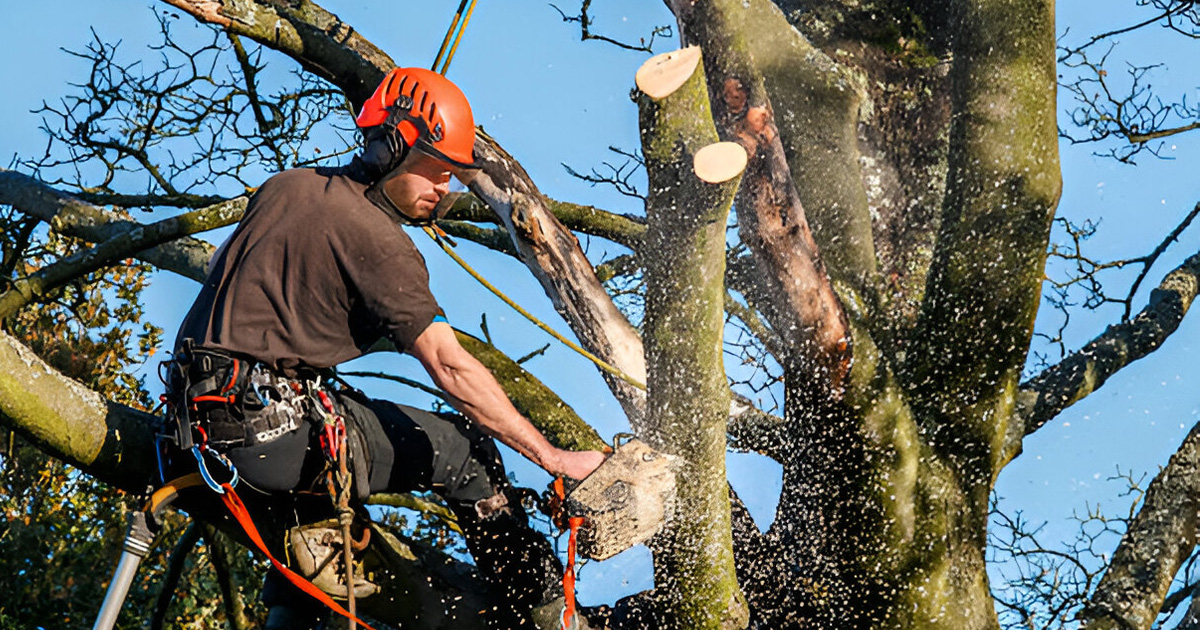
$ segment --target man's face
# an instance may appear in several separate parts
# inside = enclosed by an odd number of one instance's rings
[[[447,163],[415,150],[409,153],[393,175],[386,179],[382,184],[384,192],[392,203],[404,214],[411,219],[421,221],[429,219],[438,203],[448,192],[452,168]]]

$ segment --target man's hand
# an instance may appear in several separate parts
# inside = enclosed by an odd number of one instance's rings
[[[589,475],[607,459],[607,455],[598,451],[568,451],[559,449],[557,460],[553,470],[547,469],[552,474],[565,476],[581,481]]]

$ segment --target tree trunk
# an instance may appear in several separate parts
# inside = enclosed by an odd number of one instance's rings
[[[731,405],[722,356],[726,220],[746,157],[734,144],[734,158],[720,146],[712,146],[718,139],[712,120],[699,49],[691,48],[653,57],[638,72],[640,127],[649,181],[647,247],[656,254],[647,260],[645,333],[649,407],[643,435],[652,446],[680,458],[675,515],[669,527],[654,543],[656,590],[672,627],[741,630],[748,621],[746,602],[737,584],[732,547],[730,506],[725,469],[725,426]]]

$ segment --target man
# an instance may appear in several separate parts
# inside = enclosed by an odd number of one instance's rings
[[[399,224],[428,224],[453,175],[467,182],[474,167],[474,123],[468,102],[457,86],[435,72],[402,67],[389,73],[356,119],[367,141],[363,153],[345,168],[287,171],[269,179],[253,196],[241,224],[214,257],[206,283],[180,329],[175,352],[181,366],[171,386],[176,403],[203,432],[198,437],[230,459],[248,487],[277,495],[311,488],[329,464],[320,440],[326,399],[346,418],[351,465],[357,494],[435,489],[458,516],[477,566],[494,586],[494,599],[505,604],[490,620],[494,627],[516,626],[528,621],[531,609],[561,606],[561,567],[543,536],[530,529],[518,501],[512,497],[495,446],[486,435],[501,441],[549,472],[582,480],[605,460],[601,452],[568,452],[552,446],[512,405],[488,370],[461,347],[430,292],[424,261]],[[321,371],[358,356],[383,337],[417,358],[464,417],[434,414],[319,385]],[[264,600],[271,609],[267,628],[312,628],[325,611],[273,572],[264,587]]]

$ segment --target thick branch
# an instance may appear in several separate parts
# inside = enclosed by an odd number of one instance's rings
[[[243,197],[234,200],[169,218],[149,225],[140,225],[87,250],[72,255],[46,267],[27,277],[15,281],[10,289],[0,296],[0,319],[8,317],[30,302],[42,297],[68,282],[144,250],[180,237],[229,225],[240,219],[246,202]]]
[[[1197,517],[1200,512],[1200,424],[1197,424],[1147,490],[1142,507],[1129,526],[1093,596],[1080,614],[1080,618],[1089,630],[1148,630],[1152,627],[1175,576],[1197,544]]]
[[[574,235],[553,216],[545,200],[522,167],[490,138],[481,133],[475,150],[484,166],[482,171],[471,183],[472,190],[490,206],[503,223],[519,252],[522,260],[538,280],[558,311],[568,323],[585,349],[640,382],[645,382],[645,367],[641,339],[605,291]],[[645,398],[641,391],[619,378],[601,372],[635,428],[643,412]]]
[[[546,205],[558,220],[571,231],[584,233],[612,241],[635,251],[640,248],[646,229],[644,220],[638,217],[613,213],[595,207],[547,198]],[[475,222],[497,222],[498,218],[479,197],[469,192],[448,194],[441,203],[449,205],[446,216],[451,219]]]
[[[1015,436],[1017,440],[1036,431],[1068,407],[1098,389],[1113,375],[1126,366],[1158,349],[1178,327],[1200,290],[1200,253],[1196,253],[1167,275],[1159,286],[1153,290],[1147,306],[1131,320],[1112,326],[1078,351],[1024,383],[1019,397],[1018,410],[1024,432]],[[1010,445],[1016,455],[1020,444]]]
[[[92,242],[106,241],[136,229],[141,225],[137,222],[116,217],[112,213],[54,189],[23,174],[0,169],[0,203],[12,205],[18,211],[46,222],[58,233]],[[203,281],[207,263],[215,248],[190,236],[137,253],[135,257],[162,269],[174,272],[197,281]],[[236,198],[227,202],[245,205],[245,198]]]
[[[861,81],[812,44],[789,23],[783,11],[771,0],[751,0],[738,3],[737,10],[725,12],[727,33],[743,40],[763,81],[796,191],[829,274],[842,291],[849,291],[872,302],[874,297],[877,267],[867,195],[859,162],[858,132],[859,114],[865,96]],[[703,46],[702,36],[689,25],[685,34]],[[674,9],[682,2],[671,0],[667,4]]]
[[[727,430],[728,445],[731,449],[757,452],[779,462],[784,462],[789,453],[787,447],[789,439],[785,432],[786,426],[783,418],[766,413],[754,406],[752,402],[744,397],[735,394],[732,401],[730,417]]]
[[[596,431],[580,418],[575,411],[539,380],[499,350],[485,342],[460,331],[455,331],[460,343],[492,371],[518,410],[529,419],[556,447],[573,450],[604,450],[606,444]]]
[[[641,247],[647,229],[644,221],[636,217],[613,213],[590,206],[563,201],[547,199],[547,206],[557,219],[572,231],[579,232],[606,239],[625,246],[637,252]]]
[[[693,47],[656,56],[645,63],[637,73],[639,121],[649,183],[647,247],[655,255],[646,257],[646,314],[644,323],[649,402],[642,435],[651,446],[679,457],[683,464],[677,486],[676,512],[688,518],[675,518],[654,546],[655,581],[666,609],[681,627],[741,629],[749,621],[745,598],[738,585],[733,553],[730,504],[725,468],[725,434],[730,402],[723,361],[725,224],[746,156],[740,145],[729,145],[730,152],[717,142],[699,50]]]
[[[935,428],[957,428],[941,442],[955,449],[985,447],[980,464],[993,473],[999,470],[1000,448],[1010,417],[1038,306],[1050,227],[1061,189],[1057,144],[1054,3],[1046,0],[966,0],[957,8],[951,77],[953,109],[947,189],[939,234],[913,348],[908,354],[908,381],[921,394],[914,404]]]
[[[704,52],[705,71],[710,75],[709,92],[718,129],[723,138],[741,143],[750,159],[736,202],[742,240],[749,246],[775,299],[760,305],[775,330],[779,331],[790,353],[787,361],[809,373],[816,387],[831,396],[839,396],[848,364],[849,331],[846,316],[828,278],[790,172],[763,80],[751,57],[747,34],[732,27],[734,16],[743,10],[741,0],[715,0],[693,5],[684,24],[690,40],[699,44]]]

